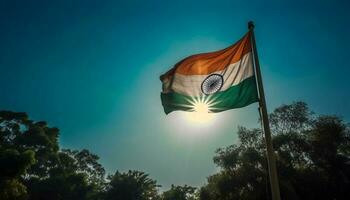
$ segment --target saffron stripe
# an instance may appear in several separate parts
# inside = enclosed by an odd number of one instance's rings
[[[251,51],[250,36],[250,31],[245,36],[236,43],[225,49],[213,52],[198,54],[190,56],[177,63],[174,67],[160,77],[161,80],[168,78],[176,73],[184,75],[205,75],[210,74],[214,72],[226,69],[230,64],[238,62],[242,57]]]
[[[239,61],[230,65],[226,70],[222,71],[217,71],[212,74],[218,74],[222,75],[224,80],[223,85],[220,91],[224,91],[250,77],[254,75],[254,72],[252,58],[252,53],[247,54]],[[173,81],[171,85],[164,84],[169,88],[164,88],[163,92],[165,93],[171,91],[181,94],[189,96],[198,96],[202,94],[201,87],[202,82],[209,76],[207,75],[194,75],[188,76],[175,73],[177,74],[173,77]]]

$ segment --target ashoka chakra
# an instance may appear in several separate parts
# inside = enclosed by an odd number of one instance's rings
[[[203,93],[207,95],[212,94],[218,91],[222,88],[223,84],[223,79],[222,75],[218,74],[212,74],[205,78],[205,79],[202,83],[201,88]]]

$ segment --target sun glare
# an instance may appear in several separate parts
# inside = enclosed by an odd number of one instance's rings
[[[197,99],[199,100],[194,100],[191,102],[192,106],[191,112],[189,112],[187,113],[187,117],[190,121],[198,123],[206,123],[210,122],[213,118],[213,113],[210,113],[211,107],[213,105],[212,102],[209,101],[204,99]]]
[[[194,111],[200,113],[208,113],[209,111],[208,105],[205,103],[198,102],[200,103],[196,103],[193,107],[194,107]]]

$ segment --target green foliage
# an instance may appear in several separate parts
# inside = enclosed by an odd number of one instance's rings
[[[52,200],[79,199],[98,199],[98,195],[93,185],[89,185],[86,178],[84,174],[71,173],[65,174],[53,176],[49,178],[41,180],[36,178],[31,179],[27,184],[29,185],[31,195],[31,199],[48,199]]]
[[[290,105],[283,105],[275,110],[270,116],[270,121],[273,132],[273,143],[276,153],[282,199],[350,199],[350,194],[348,188],[350,188],[350,133],[348,125],[336,116],[316,116],[310,111],[305,103],[301,102],[297,102]],[[240,127],[237,133],[241,143],[224,148],[218,149],[214,162],[222,169],[219,173],[208,177],[208,184],[200,189],[200,199],[204,200],[208,199],[212,200],[251,199],[270,199],[270,193],[265,152],[265,146],[261,131],[258,129],[249,129]]]
[[[113,176],[109,176],[110,183],[109,183],[106,195],[106,200],[154,200],[159,198],[157,190],[158,185],[155,180],[149,178],[149,175],[139,171],[133,171],[129,170],[128,172],[124,173],[117,171]]]
[[[287,105],[282,105],[274,110],[274,112],[269,115],[269,119],[271,128],[274,134],[295,133],[300,133],[310,128],[311,123],[313,119],[313,112],[310,111],[306,103],[304,102],[294,102],[293,104]]]
[[[60,150],[58,142],[59,130],[48,126],[46,122],[32,122],[25,113],[19,113],[8,111],[0,111],[0,200],[154,200],[232,200],[236,199],[255,200],[271,199],[270,194],[264,138],[261,130],[239,127],[237,132],[240,142],[217,150],[213,160],[220,169],[218,173],[207,178],[208,183],[199,189],[189,186],[173,186],[160,195],[156,181],[150,178],[148,174],[139,171],[117,172],[106,179],[106,174],[104,168],[99,162],[99,157],[85,149],[79,151],[67,149]],[[270,122],[273,138],[273,145],[275,149],[282,199],[289,200],[315,199],[324,200],[335,199],[339,200],[350,199],[350,147],[350,126],[337,116],[317,116],[309,110],[307,104],[299,101],[289,105],[283,105],[270,114]]]
[[[84,157],[95,157],[91,160],[78,160],[75,156],[75,154],[71,154],[72,151],[65,150],[58,153],[58,165],[51,169],[49,173],[49,177],[44,179],[34,178],[27,182],[27,184],[31,190],[31,199],[50,199],[54,200],[75,199],[84,199],[88,200],[97,199],[101,199],[102,191],[104,186],[104,182],[102,183],[104,175],[104,169],[97,168],[103,172],[102,178],[101,176],[96,182],[96,178],[93,178],[93,175],[90,171],[94,170],[94,167],[89,164],[92,163],[100,166],[97,162],[98,157],[96,157],[87,150],[82,150],[84,153]],[[80,166],[92,167],[88,170],[85,170]],[[79,154],[79,151],[74,151],[75,153]],[[84,164],[81,162],[85,162]]]
[[[189,186],[186,185],[182,186],[177,186],[171,185],[171,188],[167,191],[165,191],[162,195],[161,200],[193,200],[197,199],[196,196],[196,188]]]
[[[25,173],[27,169],[35,163],[34,152],[30,150],[27,150],[23,152],[20,152],[15,149],[3,149],[5,150],[0,150],[0,177],[3,179],[16,178]]]
[[[0,194],[1,200],[26,200],[28,197],[27,190],[25,186],[15,178],[13,179],[1,179],[0,182]]]
[[[9,111],[0,111],[0,149],[14,149],[19,152],[23,152],[29,150],[35,153],[35,163],[28,169],[27,174],[32,175],[43,177],[47,176],[50,169],[57,164],[57,152],[59,148],[58,142],[58,138],[59,130],[56,128],[52,128],[47,126],[46,122],[34,122],[28,119],[28,116],[24,113],[17,113]]]
[[[0,111],[0,183],[1,185],[0,190],[1,198],[12,199],[41,199],[45,200],[90,199],[101,199],[102,193],[105,187],[105,182],[104,180],[105,172],[103,168],[98,162],[98,156],[91,154],[88,150],[76,151],[67,150],[59,151],[59,146],[58,141],[59,129],[48,127],[46,122],[32,122],[25,113],[17,113],[9,111]]]
[[[64,155],[68,156],[72,159],[73,159],[74,170],[87,176],[87,181],[92,184],[94,184],[102,188],[104,184],[105,170],[102,165],[98,162],[99,158],[98,156],[89,152],[88,150],[84,149],[80,151],[66,149],[62,151],[62,155]],[[63,160],[63,158],[60,159]]]

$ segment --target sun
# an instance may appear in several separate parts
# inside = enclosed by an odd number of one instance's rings
[[[211,113],[211,108],[212,110],[213,103],[207,99],[203,98],[198,98],[200,99],[195,99],[191,101],[191,112],[186,113],[188,120],[192,122],[204,124],[209,122],[213,120],[214,116],[213,117],[213,113]]]
[[[208,113],[209,111],[209,105],[205,103],[199,102],[193,105],[193,107],[194,111],[198,113]]]
[[[212,120],[213,117],[211,113],[209,113],[209,107],[207,104],[203,103],[196,103],[198,104],[194,104],[193,107],[194,111],[193,112],[189,112],[187,113],[187,117],[190,121],[198,123],[206,123]]]

